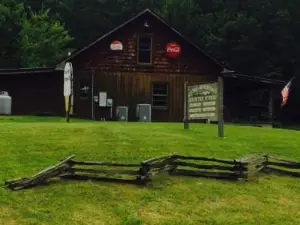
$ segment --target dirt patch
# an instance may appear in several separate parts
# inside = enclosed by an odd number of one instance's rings
[[[11,225],[17,225],[18,223],[15,219],[16,217],[12,210],[10,208],[2,206],[0,206],[0,224]]]
[[[103,208],[99,207],[95,207],[95,205],[94,205],[85,204],[78,207],[73,210],[73,214],[71,219],[74,224],[91,225],[101,225],[118,224],[117,218],[112,214],[111,215],[108,211]]]

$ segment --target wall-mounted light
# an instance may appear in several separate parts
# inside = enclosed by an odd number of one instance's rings
[[[148,22],[146,20],[144,23],[144,27],[148,28],[149,26]]]
[[[231,76],[235,77],[235,71],[226,69],[225,67],[223,70],[223,71],[220,72],[221,75],[225,77],[227,76]]]
[[[89,87],[88,86],[84,86],[84,87],[79,90],[83,92],[85,93],[88,93],[89,91]]]

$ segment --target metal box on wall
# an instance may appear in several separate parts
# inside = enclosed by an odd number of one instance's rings
[[[117,106],[116,109],[116,119],[119,121],[128,121],[128,107],[126,106]]]
[[[138,121],[143,122],[151,122],[151,105],[149,104],[138,104],[136,108],[136,116]]]

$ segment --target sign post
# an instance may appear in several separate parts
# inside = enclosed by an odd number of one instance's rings
[[[218,136],[220,137],[224,137],[224,123],[223,106],[223,89],[224,85],[223,81],[223,77],[219,76],[218,79],[218,86],[219,90],[218,97],[219,108],[218,119]]]
[[[184,129],[189,129],[188,111],[188,89],[187,91],[188,86],[188,82],[185,82],[184,85],[184,120],[183,118],[184,124]]]
[[[223,79],[218,77],[218,82],[203,83],[193,84],[187,85],[189,84],[185,83],[185,99],[184,128],[187,129],[189,128],[189,121],[201,120],[205,120],[209,121],[218,122],[218,136],[223,138],[224,134],[224,130],[223,125],[224,127],[223,116]]]
[[[64,88],[65,106],[66,116],[66,120],[69,124],[70,118],[71,100],[72,91],[72,75],[73,73],[72,64],[68,62],[65,64],[64,73]]]

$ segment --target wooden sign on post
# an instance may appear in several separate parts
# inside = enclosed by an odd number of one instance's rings
[[[185,104],[184,109],[185,107],[184,118],[184,128],[187,129],[189,128],[189,121],[204,120],[212,121],[214,122],[218,122],[218,133],[219,137],[224,137],[223,120],[223,81],[220,77],[217,82],[204,83],[190,84],[185,83]]]
[[[203,84],[199,84],[189,85],[188,88],[188,116],[189,120],[205,119],[207,120],[214,121],[218,121],[218,84],[216,83],[207,83]]]

